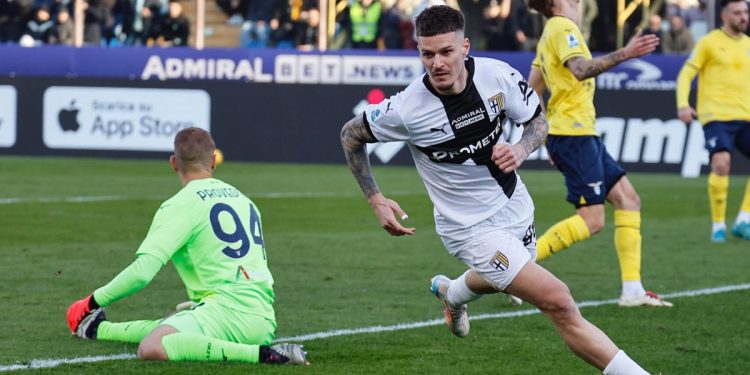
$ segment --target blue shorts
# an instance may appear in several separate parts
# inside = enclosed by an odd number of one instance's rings
[[[592,205],[603,204],[610,190],[625,174],[624,170],[608,153],[600,138],[596,136],[559,136],[551,135],[547,137],[546,146],[551,159],[563,174],[568,192],[566,199],[578,208]]]
[[[745,156],[750,157],[750,122],[746,121],[713,121],[706,124],[703,128],[705,140],[705,146],[711,156],[717,152],[724,151],[733,152],[735,147]]]

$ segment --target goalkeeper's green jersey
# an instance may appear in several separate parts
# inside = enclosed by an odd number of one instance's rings
[[[234,187],[214,178],[192,180],[175,195],[163,203],[155,215],[147,236],[137,251],[137,255],[148,254],[155,256],[165,264],[171,259],[187,290],[189,298],[194,301],[210,298],[220,298],[231,307],[263,316],[275,320],[272,305],[274,300],[273,279],[268,268],[263,238],[260,212],[252,201]]]

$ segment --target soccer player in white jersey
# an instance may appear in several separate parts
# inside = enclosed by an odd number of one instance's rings
[[[420,58],[428,73],[413,82],[403,91],[377,104],[369,105],[362,114],[346,123],[341,132],[341,140],[348,163],[382,227],[393,236],[414,235],[415,228],[404,227],[398,218],[406,219],[406,214],[397,203],[380,193],[372,173],[366,151],[366,143],[406,141],[433,203],[436,229],[448,251],[470,268],[454,281],[440,274],[432,279],[431,289],[445,307],[446,324],[457,337],[468,335],[469,325],[466,304],[484,294],[503,292],[517,296],[537,307],[550,318],[564,341],[574,353],[606,374],[642,374],[647,373],[623,352],[600,330],[582,317],[566,285],[535,262],[534,206],[527,190],[515,171],[529,155],[541,145],[547,133],[548,125],[537,96],[516,70],[501,61],[469,56],[469,40],[464,37],[464,18],[460,11],[447,6],[436,6],[425,9],[415,20]],[[506,121],[525,127],[519,143],[508,145],[502,129]]]

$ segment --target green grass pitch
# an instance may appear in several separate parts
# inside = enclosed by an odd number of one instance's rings
[[[434,320],[443,316],[438,301],[428,292],[429,278],[440,272],[456,278],[466,268],[446,252],[434,231],[431,205],[414,168],[375,167],[375,174],[383,193],[399,202],[409,215],[408,223],[418,229],[412,238],[391,238],[380,228],[346,166],[295,165],[234,163],[230,161],[219,167],[215,176],[236,186],[255,201],[261,209],[270,267],[276,279],[278,338],[335,330]],[[160,203],[179,189],[179,182],[165,161],[102,160],[78,158],[28,158],[0,156],[0,298],[2,305],[0,337],[0,368],[37,359],[57,359],[136,352],[135,345],[80,340],[70,337],[64,317],[68,305],[110,280],[131,261]],[[597,374],[567,349],[545,317],[538,315],[474,321],[469,338],[454,338],[443,325],[388,332],[357,334],[305,341],[312,365],[302,368],[226,363],[151,363],[127,360],[65,365],[22,373],[144,373],[413,374]],[[620,308],[610,304],[582,308],[582,313],[650,372],[668,374],[750,374],[750,290],[673,299],[674,309]],[[645,286],[661,294],[750,283],[750,243],[733,238],[723,246],[709,243],[709,219],[705,179],[683,179],[676,175],[630,174],[642,200],[643,274]],[[577,301],[611,300],[619,296],[619,270],[613,245],[612,212],[608,208],[608,227],[599,235],[542,263],[568,285]],[[187,296],[171,264],[143,291],[108,308],[110,320],[155,319],[168,313]],[[571,213],[560,174],[553,170],[520,172],[536,203],[536,222],[539,233]],[[529,306],[513,307],[501,296],[487,296],[469,306],[470,315],[526,310]],[[731,223],[743,193],[746,176],[731,179],[728,217]],[[71,197],[106,197],[100,200],[74,201]]]

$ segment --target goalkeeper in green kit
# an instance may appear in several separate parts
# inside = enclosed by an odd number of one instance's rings
[[[178,173],[183,189],[163,203],[156,213],[146,238],[137,250],[135,261],[107,284],[70,306],[67,312],[67,322],[74,335],[82,338],[139,343],[138,357],[147,360],[238,361],[254,363],[289,364],[308,364],[302,345],[285,343],[271,346],[276,326],[272,304],[274,300],[273,279],[267,265],[260,214],[252,201],[232,186],[213,178],[215,145],[209,133],[199,128],[186,128],[177,133],[174,142],[175,150],[170,159],[171,166]],[[145,320],[117,323],[106,320],[103,308],[138,291],[147,285],[169,260],[172,260],[192,303],[175,314],[159,320]]]

